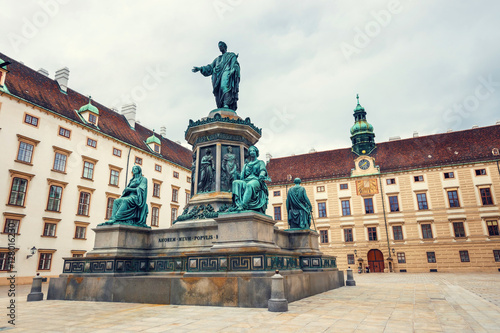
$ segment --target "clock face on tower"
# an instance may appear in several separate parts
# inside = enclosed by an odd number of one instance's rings
[[[366,159],[362,159],[362,160],[358,162],[358,164],[359,168],[363,170],[367,170],[370,166],[370,162]]]

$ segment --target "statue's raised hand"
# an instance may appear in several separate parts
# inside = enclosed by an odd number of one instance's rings
[[[192,72],[196,73],[196,72],[200,71],[200,67],[193,67]]]

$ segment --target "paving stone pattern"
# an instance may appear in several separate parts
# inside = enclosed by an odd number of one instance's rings
[[[357,286],[345,287],[320,294],[289,304],[289,311],[285,313],[272,313],[264,309],[233,308],[93,302],[57,301],[26,302],[26,294],[30,290],[24,286],[19,286],[16,312],[16,328],[4,331],[9,332],[227,332],[455,332],[500,332],[500,274],[442,273],[431,273],[411,274],[407,273],[377,274],[354,274]],[[7,289],[0,286],[0,305],[3,310],[7,304]],[[0,333],[3,327],[9,327],[2,313],[0,324]]]

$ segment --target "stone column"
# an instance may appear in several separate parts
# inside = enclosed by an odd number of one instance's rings
[[[221,154],[222,152],[221,145],[222,144],[218,143],[216,145],[216,162],[215,160],[216,166],[216,181],[215,192],[220,192],[221,190]]]
[[[284,286],[283,276],[280,275],[278,270],[276,270],[276,274],[272,276],[271,289],[271,298],[268,302],[268,311],[273,312],[284,312],[288,311],[288,303],[285,297]]]

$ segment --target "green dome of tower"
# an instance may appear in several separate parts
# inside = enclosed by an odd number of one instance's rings
[[[96,107],[91,104],[91,96],[89,96],[89,103],[81,107],[78,112],[81,113],[85,111],[89,111],[97,115],[99,115],[99,111]]]
[[[374,139],[375,135],[373,131],[373,127],[366,119],[366,112],[364,108],[359,104],[359,95],[357,95],[358,102],[354,112],[355,123],[350,130],[352,145],[352,151],[358,155],[367,155],[371,153],[375,147],[375,143]]]

